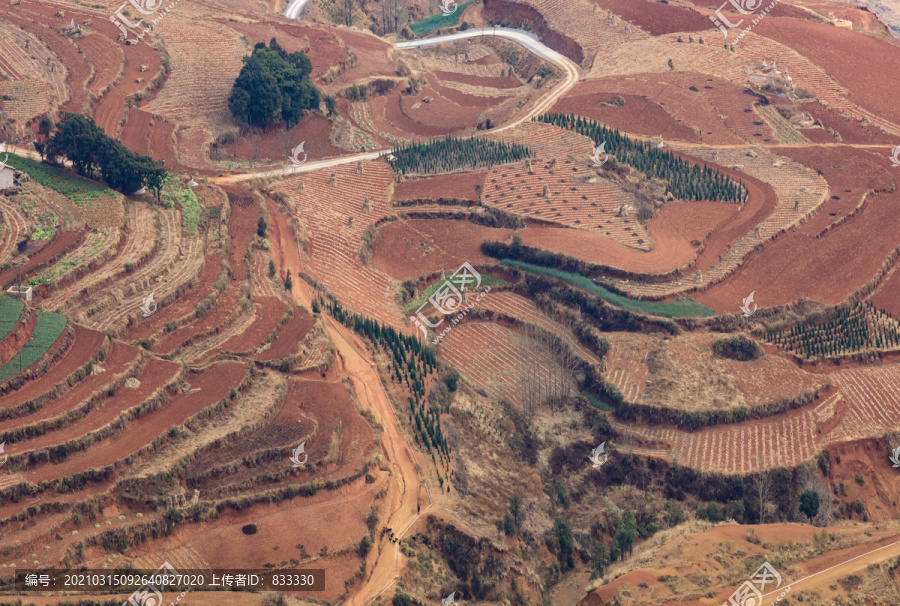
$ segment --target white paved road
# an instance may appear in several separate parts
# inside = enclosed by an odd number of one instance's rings
[[[563,55],[546,46],[535,36],[527,31],[510,28],[491,28],[487,29],[474,29],[443,36],[400,43],[396,44],[397,49],[412,49],[483,36],[497,36],[514,42],[541,58],[553,64],[564,72],[565,80],[553,87],[550,93],[528,111],[511,123],[490,131],[496,133],[513,128],[548,110],[552,105],[578,82],[581,74],[579,66]],[[281,169],[231,175],[209,179],[216,183],[232,183],[257,178],[271,178],[323,169],[360,161],[373,160],[390,150],[388,148],[370,152],[305,163]],[[308,0],[292,0],[283,15],[295,18],[300,14]]]

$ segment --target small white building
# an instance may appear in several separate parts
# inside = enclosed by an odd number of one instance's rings
[[[13,168],[0,161],[0,191],[12,188],[15,184],[14,176],[15,172]]]
[[[21,299],[27,301],[31,301],[33,296],[33,289],[29,286],[22,285],[20,286],[13,286],[9,288],[7,292],[11,297]]]
[[[837,27],[852,30],[853,28],[853,22],[849,20],[837,19],[832,20],[832,24]]]

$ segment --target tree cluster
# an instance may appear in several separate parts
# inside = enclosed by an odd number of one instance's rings
[[[460,169],[474,169],[519,161],[534,156],[528,147],[515,143],[508,143],[477,138],[458,138],[450,136],[444,139],[437,139],[424,143],[413,142],[396,145],[391,150],[392,159],[388,160],[389,165],[397,174],[416,173],[428,173],[449,172]]]
[[[109,187],[128,195],[133,193],[145,186],[156,193],[158,200],[167,171],[159,166],[152,158],[133,153],[118,141],[107,136],[103,130],[97,126],[92,118],[79,114],[63,112],[61,120],[56,126],[56,131],[48,140],[45,151],[48,159],[54,163],[60,155],[67,158],[80,175],[93,177],[98,172]]]
[[[692,165],[668,151],[662,151],[648,142],[634,140],[614,129],[590,119],[570,114],[551,113],[539,116],[533,119],[577,132],[592,139],[596,145],[606,142],[605,150],[608,154],[644,173],[650,178],[661,178],[668,182],[665,193],[670,193],[678,200],[705,200],[741,203],[746,201],[748,193],[744,185],[707,166]]]
[[[804,321],[788,329],[768,330],[765,335],[766,340],[794,353],[809,358],[850,354],[871,348],[894,348],[900,345],[900,325],[886,310],[875,308],[871,301],[858,302],[848,309],[838,311],[836,315],[824,322],[812,321]]]
[[[263,128],[282,121],[288,129],[300,121],[304,109],[319,108],[320,94],[309,78],[312,70],[311,62],[306,55],[300,52],[287,53],[273,37],[268,47],[262,42],[256,44],[251,55],[243,58],[244,64],[235,82],[228,102],[231,113],[243,124]]]

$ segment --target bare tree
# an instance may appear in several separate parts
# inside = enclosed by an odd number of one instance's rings
[[[556,335],[539,327],[528,325],[523,331],[521,342],[527,352],[524,357],[519,380],[519,390],[523,411],[526,416],[532,416],[536,411],[538,406],[545,403],[561,404],[570,398],[575,381],[574,375],[579,369],[582,362],[565,342]]]
[[[290,129],[285,124],[283,128],[279,129],[277,132],[279,143],[283,153],[287,156],[290,156],[295,145],[293,140],[293,136]]]
[[[760,524],[764,524],[769,517],[771,510],[772,480],[766,472],[761,472],[754,488],[753,493],[759,517]]]

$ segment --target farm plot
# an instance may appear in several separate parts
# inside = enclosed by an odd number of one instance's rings
[[[2,398],[2,406],[0,410],[14,408],[27,402],[44,397],[57,386],[66,381],[67,377],[79,368],[83,368],[97,353],[103,343],[105,335],[76,324],[74,328],[74,338],[69,348],[61,359],[38,378],[28,381],[19,389],[6,394]]]
[[[82,293],[90,293],[128,270],[128,266],[137,267],[147,260],[152,253],[156,242],[154,222],[155,214],[147,204],[136,202],[125,206],[125,223],[128,227],[125,232],[125,244],[117,254],[102,265],[94,268],[90,273],[81,277],[71,285],[54,289],[50,296],[42,300],[42,308],[51,311],[57,311]]]
[[[615,285],[627,293],[640,296],[663,296],[714,285],[739,268],[747,256],[760,244],[774,238],[799,223],[814,212],[823,203],[828,187],[826,181],[812,170],[787,158],[775,155],[761,148],[753,152],[753,157],[743,148],[731,149],[691,148],[690,153],[708,162],[714,162],[727,167],[740,167],[740,172],[754,178],[745,182],[752,200],[757,195],[763,203],[752,217],[754,225],[745,223],[744,217],[739,215],[729,230],[724,230],[715,237],[727,236],[730,243],[725,251],[717,245],[714,249],[721,255],[716,259],[707,253],[696,267],[703,273],[699,279],[653,284],[631,284],[616,280]],[[770,192],[766,190],[769,185],[778,200],[772,209]],[[734,230],[741,230],[743,235],[738,236]]]
[[[283,359],[289,356],[297,354],[307,336],[313,328],[316,322],[316,317],[295,307],[289,320],[278,328],[269,346],[253,358],[263,362]]]
[[[293,377],[288,380],[288,389],[276,412],[257,430],[227,444],[227,448],[211,449],[188,470],[187,481],[205,494],[212,494],[269,480],[291,483],[305,482],[312,478],[319,482],[338,479],[362,465],[368,458],[374,447],[372,430],[353,405],[348,392],[341,383],[299,379]],[[308,459],[307,466],[294,471],[289,458],[291,451],[303,442]]]
[[[474,386],[482,389],[492,398],[504,400],[518,406],[523,399],[523,387],[528,378],[529,370],[542,374],[551,373],[548,364],[554,364],[536,356],[528,339],[514,331],[493,323],[479,322],[466,322],[454,326],[438,345],[438,354],[456,368],[464,379]],[[555,366],[552,374],[557,377],[564,374]],[[533,364],[523,364],[523,360],[531,360]],[[564,381],[572,381],[571,377],[567,377]]]
[[[255,299],[255,310],[252,323],[248,327],[221,344],[218,348],[210,351],[209,355],[218,350],[234,354],[246,354],[253,353],[256,349],[264,344],[265,340],[273,334],[277,328],[279,322],[287,310],[287,306],[279,299],[275,297],[261,297]]]
[[[407,179],[393,187],[393,202],[423,200],[431,200],[448,199],[477,201],[477,186],[482,185],[487,176],[487,171],[471,171],[459,174],[432,175]]]
[[[411,279],[445,269],[452,270],[466,262],[474,265],[495,264],[496,260],[485,255],[479,247],[484,240],[507,241],[512,230],[486,227],[463,221],[447,219],[411,219],[388,223],[379,228],[373,251],[372,266],[397,280]],[[397,290],[391,285],[390,292]]]
[[[8,439],[8,433],[18,434],[24,431],[24,435],[36,435],[40,432],[29,431],[26,426],[37,426],[47,423],[52,419],[61,419],[97,394],[106,390],[125,374],[136,369],[142,359],[138,348],[113,341],[103,362],[95,362],[94,366],[99,368],[96,373],[89,374],[75,384],[55,391],[62,393],[46,392],[36,398],[26,399],[18,392],[8,394],[9,404],[4,401],[5,411],[15,412],[19,405],[26,401],[34,403],[34,410],[29,410],[27,415],[14,416],[0,422],[0,441]],[[56,386],[64,383],[54,380],[60,374],[55,367],[40,379],[45,385]],[[76,336],[76,348],[84,348]],[[75,353],[69,352],[67,357],[74,357]],[[90,330],[91,335],[102,335]],[[73,361],[67,361],[70,367]]]
[[[120,386],[114,390],[115,394],[81,418],[65,426],[31,439],[24,440],[16,443],[16,454],[38,453],[42,449],[56,450],[60,449],[84,436],[93,442],[90,448],[102,440],[103,434],[102,430],[119,419],[125,419],[135,412],[135,408],[142,404],[167,385],[173,383],[181,370],[181,365],[153,357],[137,378],[140,382],[139,388],[127,389]]]
[[[639,250],[651,250],[649,235],[637,219],[638,201],[610,180],[597,179],[593,170],[584,164],[568,159],[555,162],[553,158],[539,156],[532,164],[532,175],[520,165],[490,169],[484,184],[483,203],[507,212],[602,234],[617,242]]]
[[[388,192],[393,179],[393,172],[382,162],[368,162],[363,164],[363,174],[357,174],[355,165],[342,166],[335,169],[334,185],[329,185],[330,175],[325,171],[316,171],[284,181],[272,188],[288,197],[294,205],[294,211],[306,226],[309,239],[309,264],[306,271],[348,307],[359,313],[398,328],[402,328],[397,313],[389,313],[380,306],[381,295],[393,284],[392,280],[379,270],[360,261],[363,238],[375,238],[368,226],[387,215]],[[371,214],[362,210],[368,198]],[[304,193],[297,192],[301,178],[304,185]],[[320,204],[321,199],[329,199],[329,205]],[[294,280],[294,288],[303,287]]]
[[[37,310],[37,322],[30,341],[10,360],[0,367],[0,383],[4,382],[14,376],[23,372],[39,360],[63,333],[67,325],[67,317],[57,314],[44,312]]]
[[[102,263],[115,253],[119,238],[119,233],[114,230],[104,230],[88,233],[81,245],[52,266],[30,278],[26,283],[30,286],[48,285],[52,288],[60,282],[69,278],[78,273],[86,272],[91,264]]]
[[[111,437],[93,445],[88,449],[69,456],[66,461],[55,465],[44,464],[26,472],[26,479],[38,483],[50,479],[66,477],[85,470],[110,465],[143,448],[172,427],[180,425],[206,407],[214,404],[226,397],[231,389],[237,387],[244,378],[246,366],[239,362],[222,362],[197,373],[186,375],[183,379],[190,385],[189,391],[173,398],[168,405],[144,414],[138,419],[128,422],[123,430]],[[168,363],[174,368],[179,365]]]
[[[849,369],[834,374],[835,381],[848,403],[848,409],[841,422],[826,438],[830,441],[849,441],[882,435],[887,432],[896,431],[898,415],[900,415],[900,400],[896,397],[900,390],[900,365],[893,363],[874,368]]]
[[[0,196],[0,221],[2,221],[2,229],[0,229],[0,264],[7,263],[11,259],[17,243],[21,240],[23,236],[28,230],[28,219],[20,206],[12,203],[4,196]]]
[[[4,296],[0,296],[0,341],[11,333],[16,324],[20,319],[24,308],[24,304],[21,300]]]

